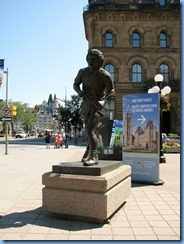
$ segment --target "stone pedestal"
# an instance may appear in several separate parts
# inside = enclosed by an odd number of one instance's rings
[[[122,162],[100,161],[99,165],[95,166],[83,166],[81,162],[73,163],[65,163],[53,166],[52,172],[45,173],[42,177],[42,182],[45,186],[43,189],[43,209],[53,213],[56,213],[65,218],[76,219],[84,221],[89,221],[102,223],[109,219],[123,204],[130,193],[131,185],[131,177],[130,179],[131,169],[129,165],[122,165]]]

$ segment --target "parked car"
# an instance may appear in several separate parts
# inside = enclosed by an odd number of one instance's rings
[[[162,141],[165,142],[170,141],[171,140],[169,136],[166,135],[168,134],[162,133]]]
[[[28,136],[27,133],[23,132],[25,131],[19,131],[21,132],[17,132],[15,135],[15,138],[26,138]]]
[[[36,131],[34,130],[30,131],[29,132],[29,136],[36,136]]]
[[[45,134],[44,131],[40,131],[39,133],[38,131],[38,139],[40,137],[44,137]]]
[[[4,131],[0,131],[0,137],[4,137],[5,135]]]
[[[177,135],[172,138],[175,142],[176,143],[180,143],[180,136]]]
[[[177,135],[173,136],[172,137],[167,135],[168,134],[162,133],[162,141],[165,142],[172,141],[176,143],[179,143],[180,145],[180,136]]]

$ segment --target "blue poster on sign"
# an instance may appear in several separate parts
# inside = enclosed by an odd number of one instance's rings
[[[99,125],[96,131],[98,139],[98,143],[99,159],[102,160],[122,160],[122,149],[123,129],[123,121],[121,120],[113,120],[103,119]]]
[[[123,98],[123,156],[123,163],[131,166],[131,176],[133,181],[146,182],[155,183],[159,181],[159,144],[160,140],[159,129],[159,94],[155,93],[151,94],[143,94],[125,95]]]
[[[120,120],[114,120],[113,123],[112,131],[111,135],[110,146],[116,149],[116,147],[121,149],[117,151],[121,151],[122,147],[122,136],[123,126],[123,122]]]

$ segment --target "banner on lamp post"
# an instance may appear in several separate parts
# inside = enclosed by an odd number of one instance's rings
[[[1,86],[3,81],[3,77],[4,65],[4,59],[0,59],[0,88]]]

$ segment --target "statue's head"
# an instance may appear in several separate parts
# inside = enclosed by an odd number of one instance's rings
[[[88,62],[88,58],[91,56],[96,56],[99,60],[100,67],[103,65],[104,57],[102,52],[97,49],[89,49],[86,57],[87,62]]]

